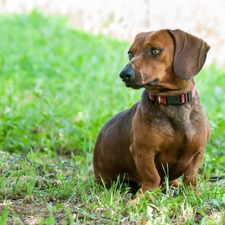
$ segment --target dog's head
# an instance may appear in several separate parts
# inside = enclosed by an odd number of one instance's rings
[[[185,32],[177,29],[178,30],[161,30],[153,32],[144,32],[137,35],[128,52],[128,56],[130,61],[122,71],[121,70],[120,76],[127,87],[131,87],[137,89],[143,87],[154,92],[160,91],[159,92],[182,88],[174,85],[182,80],[184,81],[192,79],[202,68],[206,59],[207,52],[210,48],[207,43],[203,41],[203,40]]]

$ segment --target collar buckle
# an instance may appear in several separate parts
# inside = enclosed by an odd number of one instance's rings
[[[157,96],[157,100],[160,105],[161,103],[161,97],[159,96]]]

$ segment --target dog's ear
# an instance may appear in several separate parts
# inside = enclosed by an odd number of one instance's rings
[[[175,30],[168,30],[174,41],[174,46],[175,48],[174,53],[173,66],[175,74],[181,78],[182,79],[187,80],[193,78],[202,68],[205,62],[207,53],[209,51],[210,47],[208,44],[201,39],[183,31],[181,30],[177,29]]]

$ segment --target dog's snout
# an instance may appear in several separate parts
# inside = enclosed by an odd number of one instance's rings
[[[123,69],[120,74],[119,77],[120,75],[120,77],[124,82],[129,81],[133,79],[134,79],[135,73],[135,72],[132,68],[126,67],[128,68]]]

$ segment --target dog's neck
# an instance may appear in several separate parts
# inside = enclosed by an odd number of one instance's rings
[[[160,96],[154,95],[150,93],[149,94],[149,99],[154,102],[156,102],[160,104],[169,105],[179,105],[184,104],[191,101],[193,97],[194,97],[196,93],[196,90],[195,85],[192,90],[186,93],[178,94],[180,95],[168,96]]]

